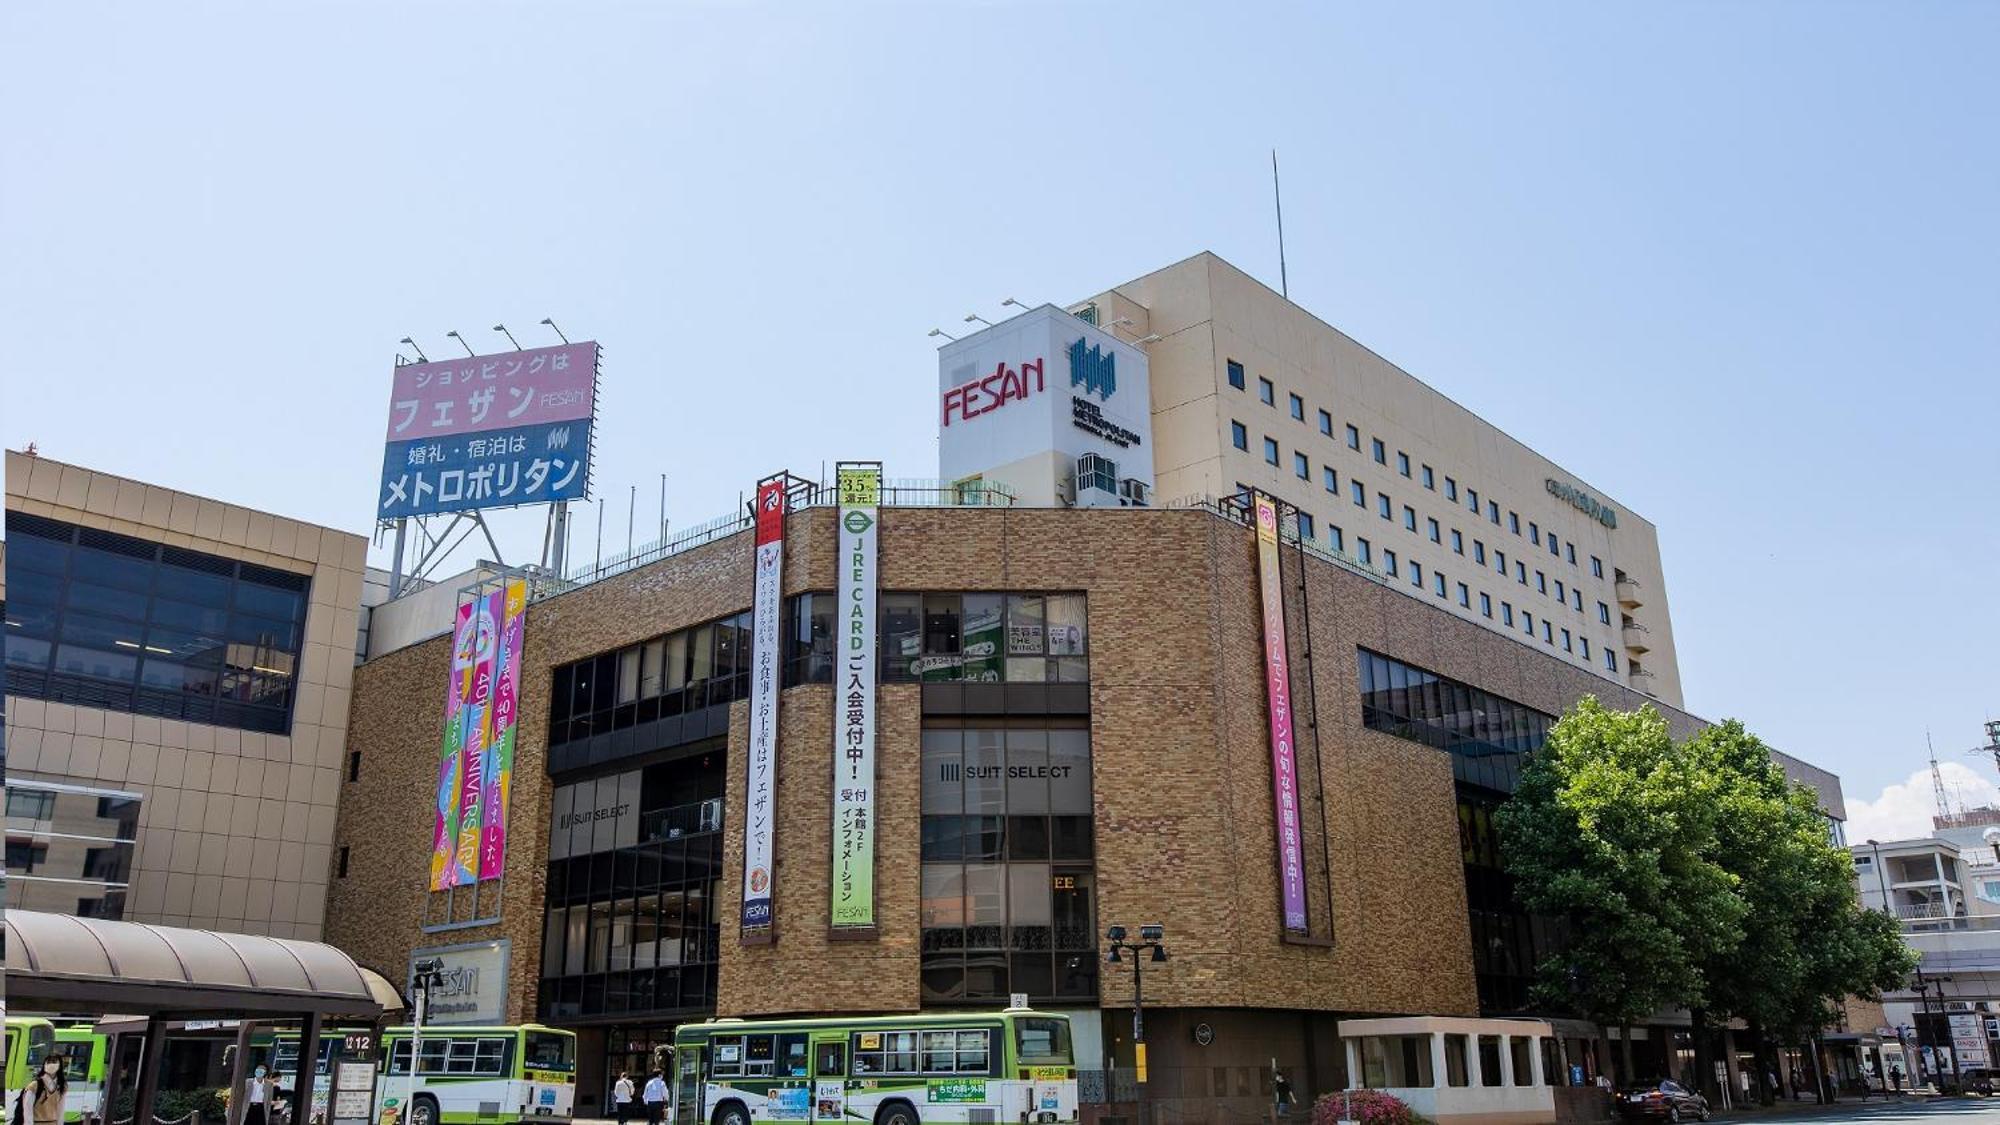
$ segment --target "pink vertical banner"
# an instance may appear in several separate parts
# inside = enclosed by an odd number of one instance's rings
[[[469,684],[469,695],[464,714],[464,735],[459,755],[460,769],[458,780],[460,819],[453,864],[457,885],[471,885],[479,880],[479,843],[482,831],[482,791],[490,738],[499,616],[504,606],[502,591],[480,596],[473,603],[477,650]]]
[[[517,709],[524,639],[526,582],[516,578],[505,585],[496,664],[497,669],[492,716],[493,735],[483,776],[482,806],[483,834],[480,850],[479,879],[500,878],[504,870],[511,777],[518,724]]]
[[[444,890],[456,885],[456,871],[452,859],[459,828],[459,784],[460,753],[464,738],[465,704],[469,694],[472,667],[476,657],[476,627],[471,603],[459,606],[453,633],[450,673],[446,693],[445,718],[441,738],[430,888],[434,890]]]
[[[1289,680],[1289,657],[1280,572],[1276,503],[1270,497],[1258,492],[1254,500],[1270,730],[1279,866],[1284,930],[1301,934],[1309,931],[1302,860],[1302,837],[1292,707]]]

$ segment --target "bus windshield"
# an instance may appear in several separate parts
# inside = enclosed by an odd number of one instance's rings
[[[571,1036],[540,1032],[530,1032],[525,1035],[526,1047],[526,1066],[531,1069],[559,1071],[573,1071],[575,1067],[575,1041]]]
[[[1072,1061],[1069,1023],[1066,1019],[1029,1018],[1015,1020],[1017,1054],[1022,1065],[1049,1065],[1070,1066]]]

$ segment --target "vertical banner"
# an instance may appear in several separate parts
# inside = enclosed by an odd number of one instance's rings
[[[832,861],[830,922],[835,927],[874,927],[874,806],[877,651],[877,523],[881,476],[880,467],[836,466],[839,540],[836,596],[839,655],[834,706]]]
[[[780,671],[779,654],[784,524],[786,512],[785,476],[760,482],[756,495],[752,657],[748,742],[746,749],[745,836],[741,925],[744,929],[769,927],[774,920],[772,902],[775,750]]]
[[[459,827],[459,751],[464,739],[465,706],[472,666],[476,656],[475,616],[471,602],[459,605],[454,626],[450,674],[446,696],[445,718],[440,749],[430,890],[444,890],[456,884],[452,864]]]
[[[484,590],[458,607],[440,753],[430,889],[443,890],[501,876],[504,864],[507,807],[510,791],[526,598],[526,581],[512,578],[496,589]]]
[[[1289,676],[1289,659],[1280,571],[1277,506],[1273,498],[1258,492],[1254,500],[1267,691],[1270,720],[1274,800],[1284,930],[1303,934],[1309,930],[1302,860],[1302,837]]]
[[[499,590],[479,593],[471,604],[474,624],[475,651],[465,683],[466,699],[461,705],[464,733],[459,752],[459,826],[455,855],[450,865],[452,885],[468,886],[478,882],[480,844],[484,828],[482,797],[490,760],[488,752],[493,736],[493,693],[498,645],[498,626],[504,603],[504,594]]]
[[[499,878],[503,873],[508,829],[507,819],[517,727],[517,714],[526,610],[526,581],[518,577],[507,580],[501,592],[502,613],[498,634],[492,727],[493,733],[482,778],[482,816],[484,832],[480,847],[479,878],[483,880]]]

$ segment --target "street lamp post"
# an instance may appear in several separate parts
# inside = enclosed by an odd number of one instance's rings
[[[1134,1068],[1137,1087],[1139,1125],[1147,1125],[1147,1064],[1143,1017],[1143,965],[1147,960],[1162,964],[1168,960],[1163,944],[1164,927],[1158,923],[1139,926],[1139,941],[1127,942],[1127,927],[1115,925],[1107,929],[1107,963],[1121,963],[1125,952],[1132,953],[1134,988],[1133,1025]]]
[[[441,959],[433,957],[418,961],[413,965],[412,982],[413,1019],[405,1101],[402,1107],[401,1120],[407,1125],[441,1125],[436,1121],[420,1123],[415,1121],[415,1094],[421,1055],[422,1031],[430,992],[443,986]]]

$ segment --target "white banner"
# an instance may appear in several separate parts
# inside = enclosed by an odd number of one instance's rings
[[[838,573],[836,588],[838,661],[833,699],[834,711],[832,862],[830,920],[834,927],[870,927],[874,925],[874,807],[877,646],[877,526],[881,474],[880,467],[837,467],[836,474],[839,504]]]
[[[741,926],[746,929],[767,928],[773,924],[773,846],[775,799],[775,756],[781,663],[780,650],[781,585],[786,497],[783,477],[760,483],[757,493],[752,665],[749,702],[749,730],[746,750],[745,837]]]

